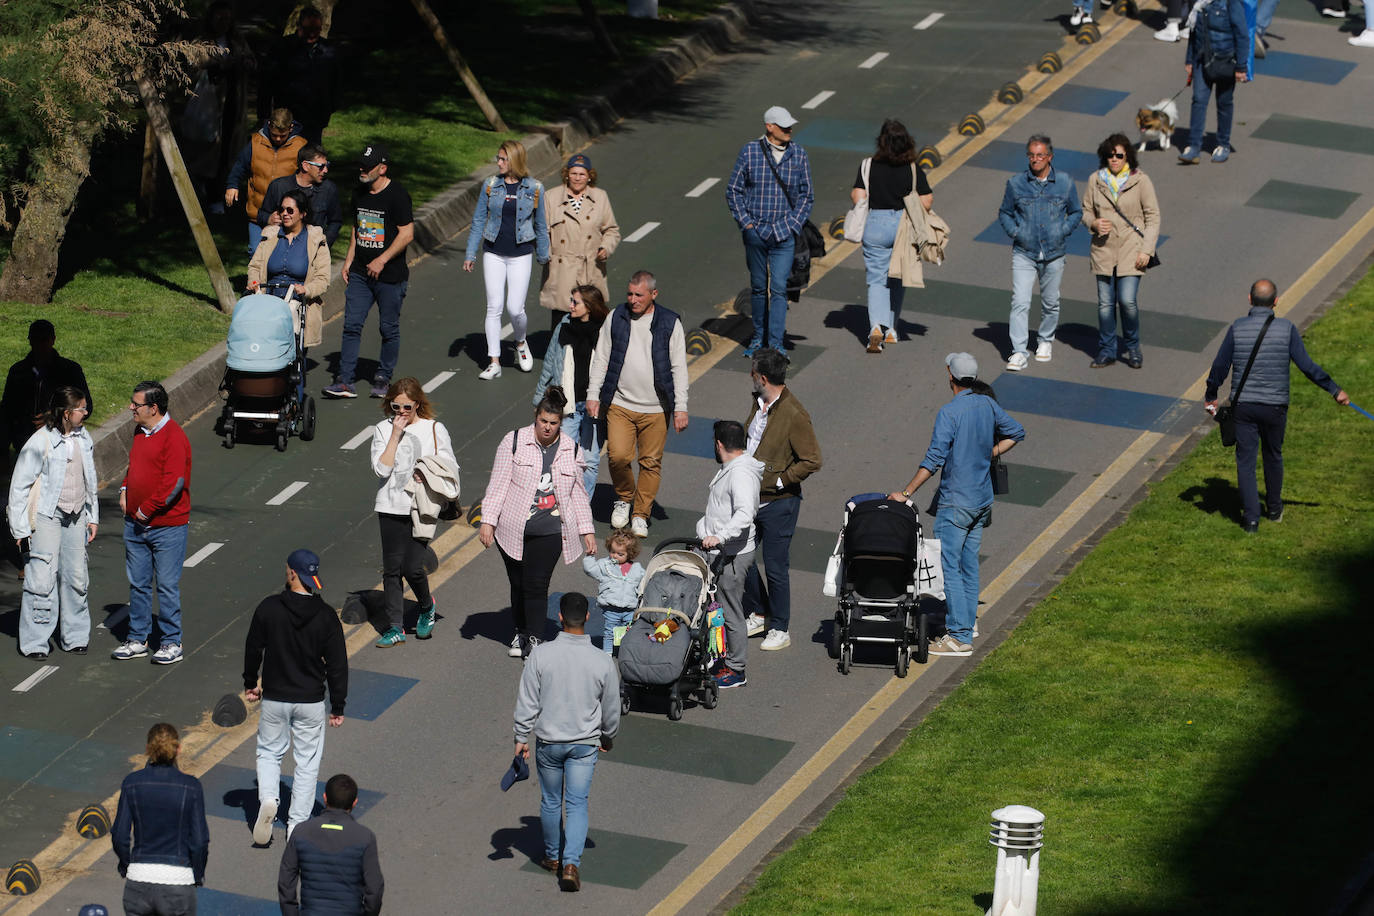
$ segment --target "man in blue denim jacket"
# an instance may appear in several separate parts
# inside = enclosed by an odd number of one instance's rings
[[[1025,369],[1028,363],[1028,317],[1033,282],[1040,285],[1042,312],[1036,352],[1037,361],[1048,362],[1052,357],[1052,346],[1059,316],[1060,287],[1067,239],[1081,222],[1081,206],[1072,177],[1052,168],[1053,146],[1049,137],[1035,134],[1027,142],[1028,169],[1008,179],[999,212],[999,224],[1012,240],[1012,295],[1009,325],[1012,350],[1006,369],[1013,372]]]

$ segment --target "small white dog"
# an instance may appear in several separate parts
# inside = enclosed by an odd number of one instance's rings
[[[1178,108],[1173,99],[1164,99],[1149,107],[1139,109],[1136,120],[1140,135],[1139,151],[1143,152],[1147,150],[1151,142],[1156,142],[1161,150],[1168,149],[1171,144],[1172,133],[1179,117]]]

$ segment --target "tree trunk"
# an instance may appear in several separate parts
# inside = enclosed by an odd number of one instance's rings
[[[32,183],[13,236],[11,252],[0,278],[0,299],[39,304],[50,303],[56,278],[60,250],[80,188],[88,174],[92,147],[96,131],[95,124],[80,122],[72,133],[63,138],[58,148],[35,153],[36,179]]]
[[[603,53],[612,61],[619,61],[621,56],[595,6],[594,0],[579,0],[579,5]]]
[[[454,46],[450,42],[444,29],[426,0],[412,0],[412,4],[431,31],[435,40],[458,72],[463,82],[493,129],[498,132],[507,133],[509,129],[482,88],[475,75]]]
[[[152,218],[156,209],[159,157],[155,132],[151,123],[146,123],[139,195],[136,207],[136,214],[140,222],[146,222]]]

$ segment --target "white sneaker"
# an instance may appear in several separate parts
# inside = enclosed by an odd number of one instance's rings
[[[1076,6],[1070,18],[1070,25],[1076,27],[1080,25],[1084,20],[1084,11]]]
[[[1026,352],[1015,352],[1008,361],[1005,368],[1009,371],[1020,371],[1025,369],[1028,364],[1028,357]]]
[[[1040,340],[1037,345],[1035,356],[1036,360],[1042,362],[1049,362],[1052,358],[1052,348],[1053,338],[1045,340]]]
[[[1190,35],[1190,29],[1185,26],[1181,26],[1178,31],[1178,40],[1181,42],[1188,42]]]
[[[497,363],[490,363],[483,371],[479,373],[478,378],[482,380],[489,380],[499,378],[502,374],[501,366]]]
[[[1090,9],[1086,9],[1082,11],[1081,24],[1085,25],[1093,23],[1092,13]]]
[[[252,831],[252,837],[255,844],[266,845],[271,842],[273,825],[279,804],[278,800],[267,800],[261,802],[259,812]]]
[[[148,648],[146,642],[133,641],[131,640],[124,643],[111,652],[111,657],[116,660],[125,660],[147,656],[148,652]]]
[[[1348,42],[1351,46],[1374,48],[1374,29],[1365,28],[1359,35],[1348,38]]]
[[[518,633],[511,641],[508,651],[508,656],[514,658],[518,658],[522,657],[521,637]]]
[[[1164,28],[1156,31],[1153,35],[1154,39],[1170,43],[1177,42],[1180,38],[1180,25],[1178,21],[1169,20]]]
[[[959,642],[950,635],[946,634],[929,643],[929,655],[952,657],[967,657],[972,655],[972,645]]]
[[[761,650],[768,651],[780,650],[789,646],[791,641],[789,634],[785,631],[774,629],[768,632],[760,647]]]
[[[631,532],[635,537],[642,538],[647,538],[648,534],[648,523],[646,518],[637,516],[632,519],[631,526]]]
[[[750,614],[747,618],[747,637],[753,637],[764,632],[766,625],[766,620],[762,615],[756,614]]]
[[[610,523],[612,528],[620,529],[628,526],[630,519],[630,504],[622,501],[615,501],[613,507]]]
[[[166,665],[174,664],[181,661],[183,656],[181,644],[165,644],[158,649],[154,654],[152,660],[153,664]]]
[[[519,341],[516,346],[516,350],[518,365],[519,369],[523,372],[528,372],[532,371],[533,365],[533,360],[531,352],[526,341]]]
[[[1342,19],[1346,18],[1346,13],[1343,9],[1339,9],[1323,3],[1320,12],[1322,16],[1332,18],[1338,18]]]

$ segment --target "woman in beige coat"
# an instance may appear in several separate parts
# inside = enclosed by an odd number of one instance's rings
[[[1082,201],[1082,219],[1091,232],[1090,264],[1097,281],[1099,329],[1099,346],[1091,368],[1104,368],[1118,359],[1117,312],[1119,307],[1124,350],[1123,360],[1132,368],[1139,369],[1143,363],[1140,345],[1137,296],[1140,280],[1154,255],[1160,229],[1160,212],[1152,181],[1139,169],[1134,146],[1122,133],[1109,136],[1097,149],[1101,168],[1090,177]]]
[[[605,192],[595,187],[597,174],[586,154],[574,154],[562,170],[563,184],[545,195],[545,209],[551,248],[550,260],[543,268],[540,299],[541,305],[551,310],[551,328],[567,314],[572,290],[581,285],[595,286],[609,300],[606,270],[606,262],[619,243],[621,236],[609,199]]]
[[[309,202],[304,194],[289,190],[282,198],[279,211],[281,224],[267,226],[248,266],[247,285],[251,292],[262,292],[284,298],[288,289],[292,290],[293,308],[298,323],[301,319],[301,306],[304,306],[303,346],[307,348],[322,344],[322,318],[321,301],[330,283],[331,255],[322,228],[308,224],[310,213]]]

